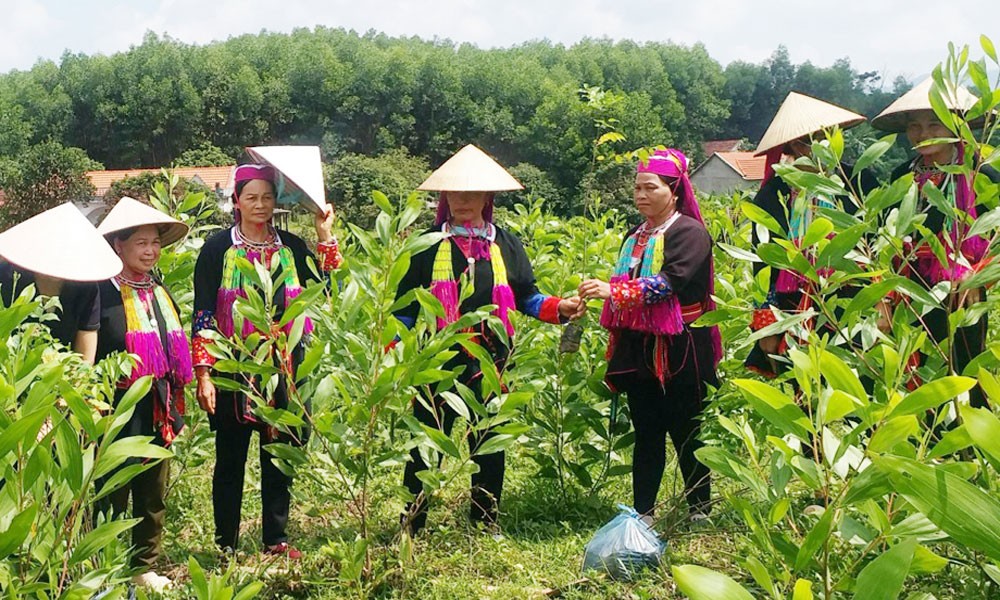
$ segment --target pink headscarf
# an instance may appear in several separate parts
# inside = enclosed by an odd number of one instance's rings
[[[703,225],[704,223],[688,172],[688,159],[682,152],[676,149],[669,148],[664,150],[657,150],[645,162],[640,161],[637,167],[637,173],[651,173],[661,176],[673,178],[678,180],[677,188],[673,190],[678,197],[677,208],[678,212],[693,218]]]
[[[258,164],[246,164],[235,167],[234,175],[234,187],[232,196],[234,211],[234,219],[237,224],[241,219],[240,212],[238,208],[238,194],[236,189],[240,183],[255,180],[264,180],[276,184],[277,178],[277,174],[274,168],[268,165]]]
[[[678,183],[674,192],[678,197],[677,209],[679,213],[690,217],[705,225],[688,173],[688,159],[681,151],[671,148],[663,150],[657,150],[645,162],[640,161],[637,167],[637,173],[651,173],[661,176],[676,179]],[[723,355],[720,332],[717,326],[710,327],[712,340],[715,366],[717,366]],[[705,305],[708,311],[716,310],[716,304],[712,297],[715,291],[714,282],[714,258],[710,258],[710,276],[708,293],[705,299]]]

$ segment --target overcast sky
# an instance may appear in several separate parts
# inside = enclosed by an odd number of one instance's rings
[[[773,0],[647,0],[643,2],[616,0],[149,0],[1,0],[6,25],[0,39],[0,72],[29,68],[40,58],[58,60],[64,51],[111,54],[139,43],[147,30],[167,34],[184,42],[200,44],[262,29],[285,32],[297,27],[330,26],[365,31],[372,29],[394,35],[447,38],[486,47],[507,46],[542,38],[569,45],[585,37],[665,41],[689,45],[703,41],[711,56],[724,65],[734,60],[761,62],[781,43],[788,47],[792,61],[827,66],[838,58],[848,57],[857,70],[879,70],[889,82],[897,75],[913,78],[927,73],[946,56],[948,41],[973,45],[974,56],[980,56],[978,36],[985,32],[1000,46],[996,0],[953,2],[922,0],[841,0],[784,2]]]

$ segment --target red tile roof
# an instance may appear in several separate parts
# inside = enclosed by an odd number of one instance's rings
[[[763,180],[766,162],[766,156],[754,156],[754,152],[738,152],[716,152],[715,154],[724,162],[746,180],[751,181],[758,181]]]
[[[233,166],[212,166],[208,167],[180,167],[170,170],[179,177],[187,179],[197,179],[208,187],[213,189],[217,186],[224,189],[230,186],[233,170]],[[86,173],[95,189],[96,196],[102,196],[111,188],[112,184],[125,178],[138,176],[147,173],[160,173],[160,168],[149,168],[145,169],[114,170],[104,171],[91,171]]]
[[[733,152],[738,150],[742,140],[736,139],[734,140],[720,140],[706,141],[702,143],[704,155],[707,158],[717,153],[726,152]]]

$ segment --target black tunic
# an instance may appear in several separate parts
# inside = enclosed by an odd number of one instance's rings
[[[787,233],[789,229],[788,215],[789,211],[788,202],[791,192],[789,184],[776,175],[763,185],[753,199],[753,203],[764,210],[776,221],[782,231]],[[796,311],[803,296],[801,292],[778,292],[776,289],[779,270],[772,267],[768,290],[768,301],[784,312]],[[858,178],[852,178],[847,184],[848,189],[852,191],[854,196],[862,199],[879,185],[877,180],[869,170],[863,169]],[[757,344],[751,349],[745,362],[747,367],[767,374],[772,368],[767,356]],[[838,196],[839,208],[848,214],[854,215],[859,209],[848,196]],[[838,296],[851,297],[859,291],[854,286],[838,289]],[[755,249],[761,242],[757,233],[757,227],[752,227],[752,244]],[[853,165],[841,163],[842,172],[849,174],[853,173]],[[761,262],[754,262],[753,271],[755,275],[766,266]]]
[[[127,351],[126,342],[127,324],[124,306],[120,290],[109,280],[99,283],[100,303],[100,325],[96,357],[99,361],[114,353]],[[153,395],[158,389],[162,394],[173,388],[172,382],[164,381],[156,381],[150,392],[137,403],[131,419],[122,430],[118,437],[143,436],[153,436],[158,444],[165,445],[161,433],[154,423],[154,408]],[[168,338],[163,319],[158,319],[161,340]],[[126,390],[118,389],[115,398],[116,403],[121,400]],[[173,416],[180,423],[182,416],[178,411]],[[163,348],[169,353],[169,343]]]
[[[668,281],[671,288],[681,306],[703,303],[708,294],[711,281],[712,240],[704,226],[693,218],[682,214],[667,230],[664,241],[664,259],[661,273]],[[656,381],[653,357],[656,335],[638,331],[621,330],[608,362],[607,380],[615,389],[623,389],[626,380],[636,378],[646,381]],[[685,326],[681,333],[664,337],[668,344],[668,363],[671,374],[675,375],[683,369],[697,372],[697,380],[715,385],[717,383],[711,334],[711,328]],[[639,228],[634,226],[626,235],[626,239]]]
[[[528,302],[539,295],[530,261],[519,238],[497,226],[495,241],[501,252],[506,266],[509,285],[513,293],[517,311],[538,317],[528,309]],[[452,243],[451,254],[454,276],[457,282],[469,267],[467,259],[458,244],[452,238],[437,243],[412,257],[410,267],[398,286],[397,298],[418,287],[428,288],[431,284],[434,262],[440,243]],[[493,284],[493,262],[488,260],[476,260],[475,265],[474,288],[471,296],[464,300],[459,308],[462,314],[493,303],[492,296]],[[479,341],[494,359],[498,369],[503,369],[511,350],[485,325],[479,329]],[[457,356],[447,363],[444,369],[452,369],[458,366],[466,366],[461,378],[466,383],[481,372],[477,360],[460,350]],[[395,313],[396,317],[408,325],[414,324],[420,310],[419,304],[414,302]],[[433,228],[428,232],[438,232],[441,228]]]
[[[71,347],[80,331],[98,331],[100,320],[100,306],[97,283],[64,281],[59,295],[62,311],[57,320],[47,320],[43,323],[49,328],[53,337],[65,345]],[[0,297],[5,306],[9,306],[12,302],[29,284],[34,283],[35,279],[32,272],[19,269],[3,261],[0,265]],[[17,280],[15,284],[15,273]]]
[[[214,234],[206,240],[197,260],[194,275],[194,310],[195,316],[192,335],[197,335],[198,315],[206,312],[214,315],[217,309],[217,296],[222,283],[225,253],[233,245],[231,229],[225,229]],[[245,412],[246,399],[244,394],[216,388],[216,412],[208,418],[213,429],[224,426],[235,427],[248,425]],[[300,238],[284,230],[277,229],[279,240],[292,251],[300,284],[304,287],[308,281],[319,281],[306,260],[314,257],[305,242]],[[275,285],[274,308],[274,322],[279,321],[285,309],[284,285]],[[275,394],[275,406],[287,407],[286,385],[278,385]],[[292,353],[292,369],[296,368],[303,356],[303,349],[300,344]],[[217,378],[223,374],[214,374]]]

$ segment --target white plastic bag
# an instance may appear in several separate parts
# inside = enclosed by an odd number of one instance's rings
[[[583,567],[584,571],[593,569],[605,572],[614,579],[629,581],[633,580],[637,573],[644,568],[658,566],[665,546],[653,529],[642,521],[639,515],[633,508],[619,503],[620,513],[597,531],[592,539],[586,546]]]

